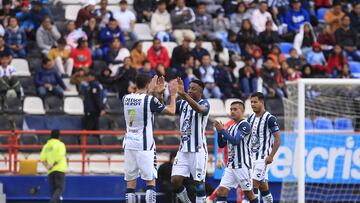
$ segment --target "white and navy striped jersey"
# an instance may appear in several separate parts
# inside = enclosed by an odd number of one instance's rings
[[[185,100],[181,100],[177,101],[176,106],[176,114],[180,114],[180,127],[181,139],[179,151],[184,152],[197,152],[202,149],[207,150],[206,138],[205,134],[207,122],[208,121],[210,105],[206,99],[201,99],[197,104],[207,107],[207,111],[204,113],[198,113],[194,110],[192,108]]]
[[[251,130],[251,147],[253,155],[254,160],[265,159],[271,152],[274,140],[273,135],[275,133],[279,131],[279,127],[276,121],[276,117],[266,111],[264,114],[259,117],[258,118],[254,112],[248,119],[249,124],[250,122]]]
[[[250,124],[245,120],[241,120],[241,121],[233,124],[229,127],[227,131],[229,135],[233,137],[241,135],[242,138],[239,144],[234,144],[228,140],[227,142],[228,148],[228,163],[227,167],[234,169],[247,167],[245,168],[251,169],[252,167],[251,152],[250,146],[251,138],[251,133]]]
[[[154,149],[155,143],[153,137],[153,112],[161,113],[165,108],[165,106],[159,102],[157,98],[149,95],[143,94],[132,93],[124,96],[123,98],[124,110],[124,114],[127,128],[125,138],[122,146],[126,149],[138,150],[142,150],[146,151]]]

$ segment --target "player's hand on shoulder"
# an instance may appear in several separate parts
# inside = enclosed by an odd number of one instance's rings
[[[265,164],[271,164],[273,162],[273,158],[270,154],[269,156],[267,156],[265,160]]]

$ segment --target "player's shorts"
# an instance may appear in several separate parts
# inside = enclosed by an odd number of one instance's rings
[[[233,188],[237,188],[238,184],[240,186],[243,191],[248,191],[252,190],[253,186],[252,181],[252,176],[251,174],[252,170],[247,168],[240,168],[234,169],[226,167],[224,171],[223,175],[221,179],[220,186],[226,188],[230,190]]]
[[[269,166],[265,164],[265,159],[258,159],[253,161],[253,167],[252,176],[254,180],[261,181],[261,182],[267,180],[268,180],[268,176]]]
[[[137,179],[139,176],[144,180],[153,180],[158,177],[157,176],[156,155],[156,154],[155,150],[145,151],[144,151],[125,149],[124,152],[124,160],[125,180],[128,181]]]
[[[203,182],[205,181],[206,173],[207,166],[208,156],[207,152],[205,150],[201,150],[198,152],[177,152],[177,154],[174,161],[172,169],[172,176],[177,176],[190,177],[190,173],[195,181]]]

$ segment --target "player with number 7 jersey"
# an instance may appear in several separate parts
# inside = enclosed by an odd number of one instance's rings
[[[177,82],[170,82],[170,104],[167,106],[161,103],[157,97],[152,96],[152,94],[157,94],[160,99],[165,89],[164,84],[164,77],[155,77],[151,79],[148,75],[139,75],[136,79],[137,92],[128,94],[123,97],[124,113],[126,124],[126,132],[123,144],[125,156],[125,161],[124,165],[125,169],[125,180],[127,181],[126,200],[129,203],[135,203],[136,201],[135,191],[136,185],[136,180],[140,174],[141,178],[147,182],[146,197],[146,203],[156,203],[155,178],[157,178],[155,143],[153,136],[153,125],[154,113],[158,113],[175,114],[176,106]]]

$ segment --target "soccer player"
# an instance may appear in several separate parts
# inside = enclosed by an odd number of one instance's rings
[[[205,185],[205,179],[208,155],[205,132],[209,114],[210,105],[206,99],[202,99],[203,91],[205,86],[204,83],[198,80],[193,80],[191,83],[187,94],[184,89],[183,81],[178,77],[178,93],[183,99],[176,102],[176,114],[179,114],[180,118],[180,126],[181,140],[180,147],[173,165],[171,181],[175,192],[179,200],[184,203],[191,203],[187,194],[186,188],[183,185],[183,181],[185,177],[190,177],[191,174],[196,184],[196,203],[204,203],[206,198]]]
[[[235,188],[239,185],[246,195],[250,201],[250,203],[257,203],[258,201],[252,190],[252,179],[251,175],[252,165],[250,144],[251,138],[250,124],[244,119],[244,114],[245,106],[242,101],[236,101],[231,104],[230,112],[231,110],[231,118],[236,122],[226,130],[221,122],[215,120],[214,125],[218,132],[218,143],[219,147],[223,148],[228,144],[228,163],[221,180],[219,190],[218,188],[217,203],[227,203],[227,196],[231,188]]]
[[[280,136],[279,127],[276,121],[276,117],[270,113],[265,110],[264,100],[264,96],[260,91],[251,95],[251,106],[254,112],[248,119],[251,126],[251,138],[253,165],[253,182],[254,192],[259,198],[260,201],[259,192],[259,188],[264,203],[272,203],[273,199],[272,195],[269,191],[268,180],[268,176],[269,164],[273,163],[273,159],[280,145]]]
[[[125,161],[124,165],[125,169],[125,179],[127,182],[126,199],[127,203],[135,203],[136,201],[135,191],[136,185],[136,180],[140,175],[141,179],[145,180],[147,185],[146,194],[146,203],[156,203],[155,180],[157,176],[155,144],[153,136],[153,113],[160,113],[175,114],[176,102],[177,85],[176,81],[170,83],[170,106],[165,106],[155,97],[150,94],[157,93],[160,95],[164,92],[164,78],[155,76],[152,80],[148,75],[138,75],[136,79],[136,91],[137,92],[123,96],[124,112],[127,128],[125,138],[123,143],[125,156]]]

